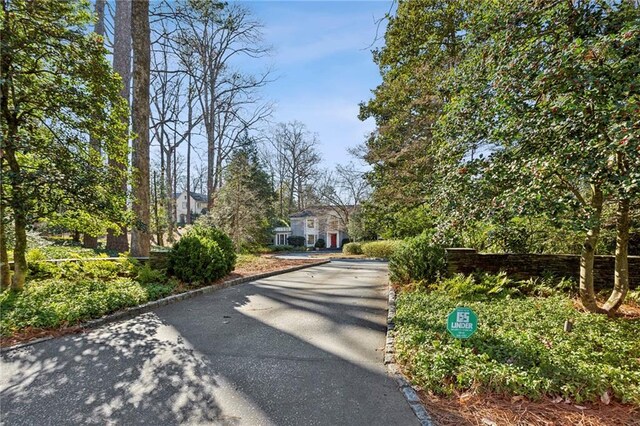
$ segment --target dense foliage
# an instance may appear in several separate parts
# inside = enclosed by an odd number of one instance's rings
[[[221,248],[214,240],[194,234],[190,234],[181,238],[173,247],[169,255],[168,272],[180,280],[187,283],[206,284],[214,281],[226,275],[225,271],[227,267],[224,254]]]
[[[214,241],[220,247],[224,260],[224,267],[223,271],[225,275],[229,273],[234,269],[237,257],[235,246],[230,237],[221,230],[207,223],[206,218],[202,218],[189,232],[188,235],[193,235]]]
[[[0,197],[0,260],[5,261],[7,248],[3,229],[9,226],[7,219],[12,218],[15,238],[13,288],[20,289],[24,284],[26,269],[26,230],[29,224],[48,218],[60,220],[60,211],[74,213],[72,220],[87,225],[88,232],[99,232],[116,221],[124,221],[125,200],[118,187],[124,172],[107,164],[104,156],[123,162],[127,154],[126,129],[120,119],[127,111],[120,94],[121,80],[113,72],[107,60],[102,38],[87,30],[92,18],[89,9],[89,2],[35,2],[15,0],[2,3],[0,18],[0,38],[2,42],[2,68],[0,113],[2,138]],[[8,284],[8,270],[2,267],[0,279],[3,286]]]
[[[306,242],[305,237],[301,236],[289,236],[287,239],[288,245],[295,247],[302,247],[304,246]]]
[[[584,307],[595,312],[612,312],[619,308],[628,290],[627,261],[629,245],[639,228],[640,160],[640,127],[637,119],[640,106],[640,8],[633,2],[596,1],[588,2],[512,2],[508,1],[450,2],[419,0],[398,2],[397,12],[389,20],[384,47],[373,54],[383,78],[372,99],[361,107],[361,118],[374,118],[378,127],[368,141],[365,157],[373,167],[368,177],[374,189],[371,202],[363,208],[369,222],[377,224],[384,237],[406,237],[431,229],[437,242],[444,245],[470,245],[495,251],[538,252],[581,251],[581,294]],[[616,254],[616,270],[612,295],[602,307],[595,302],[592,275],[593,257],[597,250]]]
[[[351,243],[344,244],[342,248],[343,253],[349,255],[360,255],[363,253],[362,250],[362,244],[357,242],[349,242]]]
[[[134,306],[169,295],[177,289],[177,281],[167,278],[166,273],[151,268],[147,265],[141,266],[136,262],[124,258],[118,261],[71,261],[58,264],[45,262],[35,257],[30,262],[29,278],[23,292],[5,291],[0,294],[0,335],[8,336],[29,328],[56,328],[99,317],[126,307]]]
[[[406,239],[389,259],[389,268],[390,278],[393,283],[406,284],[413,281],[421,281],[436,282],[446,274],[446,266],[445,251],[443,247],[433,243],[432,236],[425,232],[416,237]]]
[[[640,320],[616,319],[590,315],[576,310],[571,299],[557,290],[569,283],[512,282],[503,276],[464,277],[456,276],[427,291],[424,287],[411,291],[405,291],[398,295],[395,321],[397,355],[414,383],[438,394],[450,394],[454,392],[492,392],[509,395],[523,395],[532,399],[561,396],[575,402],[596,401],[608,396],[624,402],[640,404],[640,367],[635,359],[640,348],[640,337],[637,332]],[[446,331],[446,317],[456,306],[468,306],[477,313],[479,320],[478,331],[470,338],[463,341],[454,338]],[[564,320],[571,320],[574,325],[571,333],[563,331]]]
[[[381,241],[366,242],[361,244],[362,254],[367,257],[372,258],[388,259],[398,250],[402,243],[401,241],[395,240],[385,240]]]
[[[210,223],[223,230],[240,250],[250,250],[255,247],[267,244],[272,238],[271,234],[272,224],[275,220],[274,201],[275,197],[270,178],[258,157],[254,142],[249,140],[243,143],[243,148],[236,151],[231,158],[224,172],[224,183],[217,194],[215,203],[207,216]]]

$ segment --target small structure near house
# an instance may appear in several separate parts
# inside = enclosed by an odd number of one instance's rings
[[[190,207],[192,218],[197,215],[206,214],[207,212],[207,195],[193,192],[190,192]],[[176,197],[176,221],[180,224],[185,224],[187,220],[187,192],[185,190]]]
[[[288,236],[299,236],[304,237],[306,247],[314,247],[318,239],[323,239],[326,243],[326,247],[337,249],[341,248],[343,240],[349,238],[347,230],[347,218],[342,217],[335,209],[325,206],[320,206],[316,207],[311,207],[299,212],[290,215],[290,227],[282,227],[274,229],[274,245],[286,245]]]

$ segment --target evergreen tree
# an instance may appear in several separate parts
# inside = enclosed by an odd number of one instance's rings
[[[0,208],[3,224],[0,230],[0,259],[3,264],[0,285],[8,285],[7,252],[4,235],[5,217],[12,216],[15,229],[14,261],[16,265],[11,287],[18,290],[23,287],[27,270],[26,257],[26,230],[29,225],[60,210],[61,206],[84,211],[95,217],[119,220],[125,205],[124,197],[118,195],[113,183],[123,172],[106,165],[104,154],[124,161],[127,153],[126,132],[119,118],[127,112],[118,93],[122,82],[113,72],[107,60],[102,38],[88,30],[92,17],[88,2],[72,2],[12,0],[2,0],[0,13],[1,67],[0,91],[1,165],[2,172]]]
[[[271,226],[275,216],[274,207],[275,195],[272,188],[269,174],[265,171],[258,158],[254,143],[246,143],[244,148],[239,149],[233,154],[224,174],[224,183],[220,190],[215,204],[208,216],[208,220],[228,234],[238,248],[245,249],[269,243]]]

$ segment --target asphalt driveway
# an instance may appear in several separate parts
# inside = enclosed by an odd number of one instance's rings
[[[184,301],[83,334],[59,338],[3,354],[0,363],[0,423],[8,425],[120,424],[125,425],[143,424],[298,425],[415,425],[418,421],[383,365],[386,316],[386,267],[385,263],[366,261],[338,261],[328,264],[241,285]]]

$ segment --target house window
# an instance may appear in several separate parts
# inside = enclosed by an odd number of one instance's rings
[[[316,239],[316,235],[311,234],[307,236],[307,244],[310,245],[315,245]]]
[[[277,234],[277,245],[286,245],[287,243],[287,234],[281,233],[279,234]]]
[[[307,228],[314,228],[314,221],[315,223],[314,219],[307,219]]]

